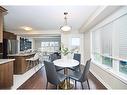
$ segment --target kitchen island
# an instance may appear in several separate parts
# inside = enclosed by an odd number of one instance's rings
[[[9,54],[8,57],[12,59],[15,59],[14,64],[13,68],[14,66],[14,74],[21,74],[25,73],[28,69],[27,68],[27,63],[26,59],[33,57],[35,54],[36,53],[21,53],[17,54]]]
[[[11,87],[13,84],[13,63],[14,59],[0,59],[0,89],[4,89],[7,88],[7,89]]]

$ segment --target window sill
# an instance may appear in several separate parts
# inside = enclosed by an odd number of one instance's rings
[[[109,67],[105,65],[98,63],[97,62],[92,60],[93,65],[94,64],[105,71],[111,75],[115,77],[125,84],[127,84],[127,75],[123,74],[119,72],[114,72],[111,67]]]

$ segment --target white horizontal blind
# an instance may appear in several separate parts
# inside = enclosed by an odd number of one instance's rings
[[[93,52],[100,53],[101,53],[100,48],[101,50],[100,43],[100,29],[97,30],[93,32],[92,33],[92,46]]]
[[[119,19],[114,22],[114,24],[116,28],[116,32],[120,33],[119,34],[118,38],[119,36],[118,40],[119,38],[119,57],[122,58],[127,58],[127,15],[125,15],[119,18]]]
[[[112,36],[113,28],[113,24],[111,23],[101,28],[101,36],[100,34],[101,40],[101,48],[102,54],[111,56],[112,54]]]

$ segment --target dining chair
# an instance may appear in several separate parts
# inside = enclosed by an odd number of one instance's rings
[[[66,79],[66,76],[63,74],[56,72],[56,67],[55,69],[54,63],[46,61],[44,61],[44,64],[46,72],[47,79],[46,88],[46,90],[48,86],[48,82],[57,86],[55,87],[58,88],[58,85]]]
[[[83,90],[83,82],[87,81],[88,87],[90,90],[90,86],[88,80],[89,69],[90,67],[91,59],[90,59],[88,60],[87,60],[86,64],[82,73],[78,71],[73,72],[73,74],[69,75],[69,80],[70,82],[70,78],[74,80],[75,80],[75,90],[76,88],[76,83],[77,81],[81,83],[82,88]]]
[[[37,65],[38,63],[39,65],[39,54],[37,53],[33,56],[35,57],[33,57],[26,59],[27,63],[26,67],[27,69],[25,70],[28,70],[33,67]]]
[[[80,66],[81,58],[81,54],[75,53],[74,54],[73,59],[78,61],[79,63],[79,65],[74,67],[69,68],[71,67],[68,68],[74,71],[81,71]]]
[[[61,58],[56,54],[53,53],[52,55],[51,53],[49,58],[52,63],[54,61]],[[56,70],[59,71],[64,69],[64,68],[57,66],[55,66]]]

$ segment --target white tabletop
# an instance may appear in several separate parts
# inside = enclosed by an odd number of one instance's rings
[[[73,67],[79,65],[79,62],[77,60],[71,59],[58,59],[54,61],[53,60],[54,65],[61,67]]]

